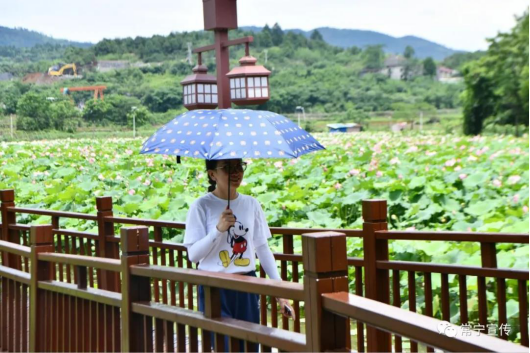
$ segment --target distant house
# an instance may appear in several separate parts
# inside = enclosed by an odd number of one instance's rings
[[[404,57],[397,55],[391,55],[384,60],[384,67],[378,72],[389,77],[390,79],[401,80],[404,72],[405,68],[406,59]]]
[[[362,127],[360,124],[352,123],[348,123],[344,124],[340,123],[337,123],[333,124],[327,124],[329,134],[330,133],[341,133],[354,132],[358,132],[362,131]]]
[[[437,80],[441,82],[448,83],[454,83],[459,82],[463,79],[460,77],[458,77],[459,73],[459,71],[449,68],[443,66],[439,66],[437,69]]]
[[[9,81],[13,79],[14,77],[14,75],[10,73],[0,73],[0,81]]]
[[[125,69],[130,67],[130,65],[128,61],[118,60],[103,60],[97,62],[97,66],[96,67],[97,71],[104,72],[111,71],[109,70],[114,70]]]

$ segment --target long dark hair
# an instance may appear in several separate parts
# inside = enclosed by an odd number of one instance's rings
[[[213,192],[216,188],[216,181],[213,180],[208,173],[209,170],[215,170],[217,166],[217,160],[207,160],[209,159],[205,160],[206,169],[208,176],[208,180],[210,185],[208,188],[208,192]]]

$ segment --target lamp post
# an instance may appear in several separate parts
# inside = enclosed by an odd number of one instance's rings
[[[204,29],[214,31],[214,44],[194,49],[192,53],[199,54],[209,51],[215,51],[217,76],[216,83],[216,105],[221,109],[230,109],[232,101],[238,105],[261,104],[269,100],[269,79],[270,71],[261,66],[255,65],[256,59],[250,56],[248,46],[253,40],[252,35],[232,40],[228,40],[228,30],[237,28],[237,0],[203,0]],[[236,68],[230,72],[229,63],[229,47],[242,44],[246,45],[245,55],[240,61],[241,67]],[[183,105],[190,110],[212,108],[213,100],[209,107],[197,101]],[[188,90],[187,86],[199,80],[195,79],[181,82],[184,87],[184,94]],[[215,82],[209,81],[213,88]],[[207,72],[200,72],[206,76]]]
[[[304,121],[304,125],[308,125],[306,123],[306,119],[304,107],[300,106],[297,106],[296,109],[296,111],[300,111],[301,109]],[[300,121],[300,113],[298,113],[298,124],[301,128]]]

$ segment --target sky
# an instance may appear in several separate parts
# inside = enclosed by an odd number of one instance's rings
[[[296,28],[306,30],[322,27],[371,30],[397,37],[413,35],[441,44],[453,49],[471,51],[488,49],[486,39],[493,37],[499,32],[509,31],[515,24],[514,15],[521,15],[528,7],[528,0],[369,0],[238,0],[238,26],[261,26],[278,22],[283,29]],[[118,38],[142,36],[166,35],[172,32],[203,30],[202,0],[91,0],[87,1],[55,0],[0,0],[0,26],[28,28],[56,38],[95,43],[104,38]]]

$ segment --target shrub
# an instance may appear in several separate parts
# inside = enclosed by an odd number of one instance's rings
[[[48,129],[52,127],[52,117],[49,110],[51,102],[45,95],[32,92],[28,92],[21,97],[16,104],[18,117],[17,122],[17,130],[35,131]]]

